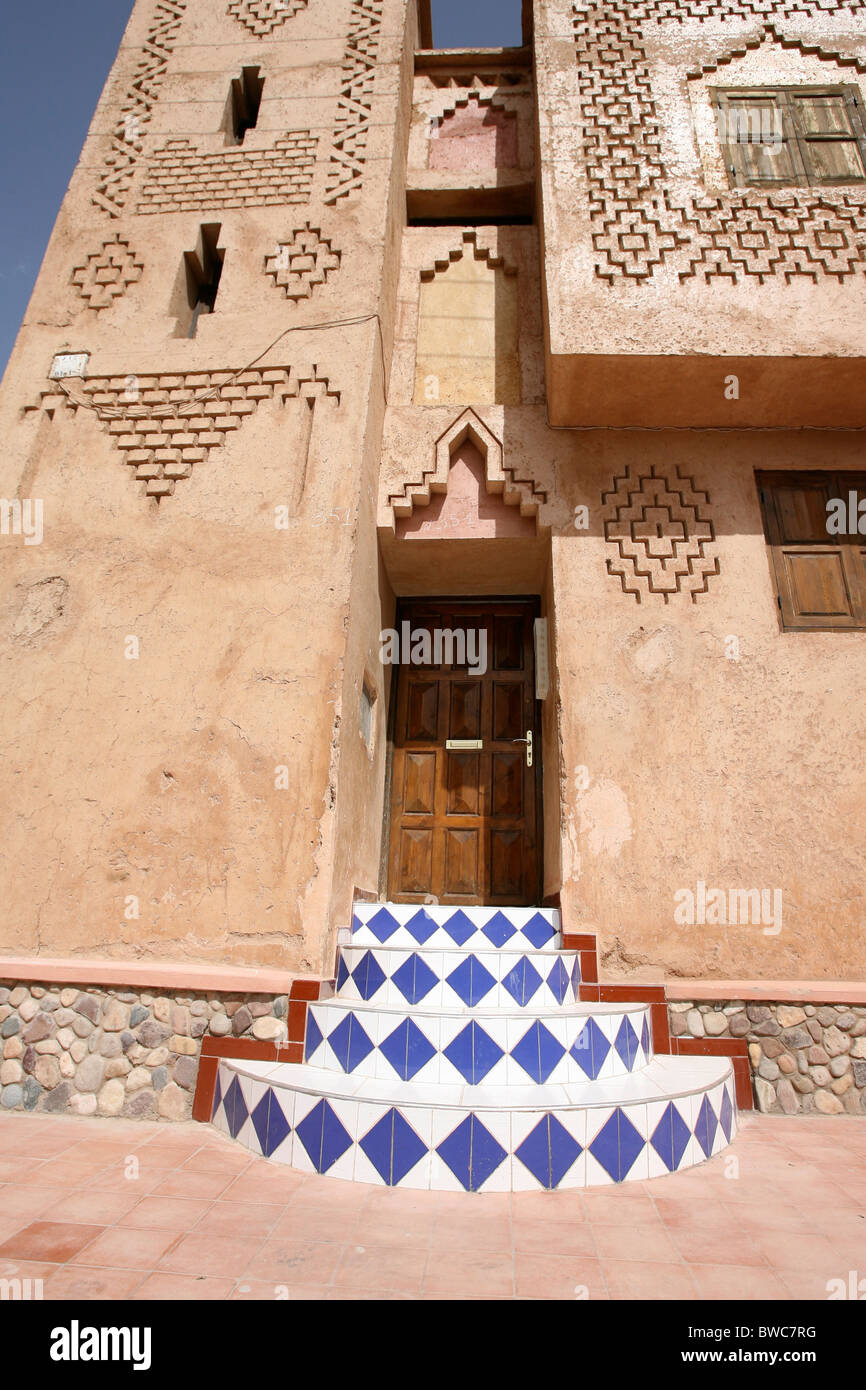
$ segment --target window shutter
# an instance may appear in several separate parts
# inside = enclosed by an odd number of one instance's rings
[[[859,498],[866,498],[866,474],[763,472],[758,475],[767,538],[771,551],[783,626],[787,629],[866,628],[866,547],[856,533],[835,535],[828,532],[828,502],[838,497],[847,503],[852,492]]]

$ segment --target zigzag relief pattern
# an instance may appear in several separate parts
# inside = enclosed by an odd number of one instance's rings
[[[145,45],[121,109],[121,115],[112,138],[111,150],[91,201],[112,217],[120,217],[143,147],[143,129],[149,122],[186,9],[187,0],[158,0]]]
[[[267,37],[299,11],[306,8],[308,0],[231,0],[227,12],[257,37]]]
[[[69,390],[42,392],[39,405],[28,410],[44,410],[54,419],[58,410],[76,416],[79,410],[94,410],[138,482],[144,483],[143,495],[159,500],[174,493],[176,482],[190,478],[195,465],[202,463],[255,413],[261,400],[275,399],[281,404],[298,397],[329,397],[339,404],[340,395],[314,365],[197,373],[89,378],[74,384],[85,399],[77,399]]]
[[[631,466],[622,477],[615,477],[613,490],[601,495],[605,512],[605,539],[617,553],[606,561],[608,572],[619,578],[624,592],[633,595],[639,604],[646,594],[661,595],[667,604],[674,593],[689,593],[693,602],[708,591],[709,578],[720,573],[718,557],[707,552],[715,540],[714,526],[701,509],[709,507],[709,496],[677,468],[675,481],[670,482],[652,467],[648,473]]]
[[[371,118],[372,97],[382,24],[383,0],[353,0],[343,65],[343,71],[332,150],[326,184],[325,203],[331,205],[361,188],[366,162],[366,150]]]
[[[843,279],[866,271],[866,193],[844,188],[768,192],[753,188],[708,197],[678,196],[672,190],[661,150],[660,129],[642,28],[648,20],[747,16],[781,17],[822,12],[807,0],[697,0],[680,6],[663,0],[589,0],[584,8],[574,7],[574,28],[584,134],[583,147],[588,179],[596,276],[607,283],[646,284],[661,265],[674,265],[682,282],[700,276],[707,282],[724,276],[736,283],[749,275],[760,283],[779,274],[789,284],[795,277]],[[833,9],[865,10],[866,0],[840,0]],[[787,42],[770,23],[760,34]]]

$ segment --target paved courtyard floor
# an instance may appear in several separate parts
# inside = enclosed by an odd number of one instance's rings
[[[701,1168],[650,1182],[579,1192],[473,1195],[394,1191],[295,1173],[252,1156],[208,1127],[12,1113],[0,1116],[0,1278],[42,1279],[45,1299],[512,1299],[827,1299],[827,1281],[866,1277],[866,1120],[846,1117],[777,1117],[746,1115],[734,1147]]]

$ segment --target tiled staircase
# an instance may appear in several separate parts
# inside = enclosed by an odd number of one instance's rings
[[[559,914],[554,910],[428,907],[366,904],[356,906],[350,945],[342,948],[332,996],[308,1004],[303,1063],[220,1059],[212,1108],[213,1124],[253,1151],[295,1168],[359,1182],[437,1190],[503,1191],[578,1187],[654,1177],[701,1163],[725,1147],[735,1133],[737,1112],[732,1062],[726,1057],[653,1056],[651,1009],[646,1004],[581,1003],[580,953],[561,950]]]

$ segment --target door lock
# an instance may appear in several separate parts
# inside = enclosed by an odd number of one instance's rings
[[[525,738],[511,740],[513,743],[526,745],[526,764],[529,769],[533,766],[533,735],[532,731],[528,731]]]

